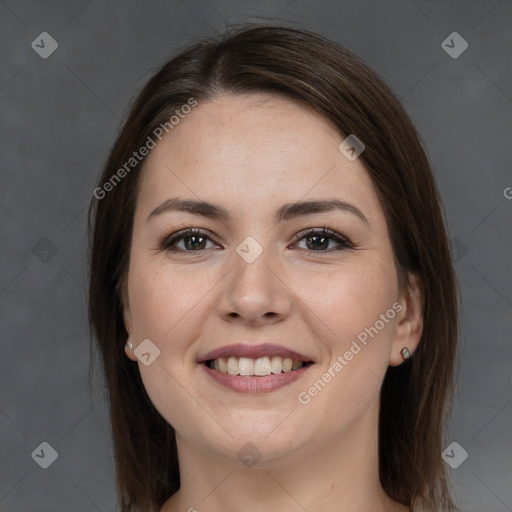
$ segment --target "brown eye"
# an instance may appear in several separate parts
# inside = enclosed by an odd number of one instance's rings
[[[338,250],[353,248],[353,244],[344,236],[325,227],[321,229],[310,229],[297,235],[297,240],[300,242],[305,241],[305,247],[302,249],[312,252],[330,252]]]
[[[160,247],[163,250],[178,252],[193,252],[206,250],[213,247],[207,247],[208,241],[215,247],[214,243],[208,235],[200,230],[192,229],[186,230],[175,233],[163,240]]]

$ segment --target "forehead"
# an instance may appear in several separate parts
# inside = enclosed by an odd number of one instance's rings
[[[371,181],[360,159],[351,162],[337,149],[344,137],[329,121],[309,107],[279,96],[268,94],[226,95],[201,103],[188,114],[174,128],[150,153],[145,163],[140,190],[141,199],[154,203],[165,200],[170,194],[235,203],[239,200],[241,208],[247,198],[263,201],[275,196],[286,196],[286,200],[311,199],[343,194],[345,199],[353,199],[365,202],[377,201]]]

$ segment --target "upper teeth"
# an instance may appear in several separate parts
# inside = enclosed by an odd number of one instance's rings
[[[265,376],[274,373],[289,372],[293,370],[299,369],[305,364],[301,361],[294,361],[290,358],[285,358],[275,356],[271,357],[263,357],[256,359],[241,357],[217,358],[210,363],[210,367],[221,372],[233,375],[250,376]]]

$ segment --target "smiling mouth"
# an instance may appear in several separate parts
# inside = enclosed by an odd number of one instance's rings
[[[215,359],[211,359],[204,362],[207,367],[211,369],[225,374],[252,377],[264,377],[272,374],[289,373],[300,369],[314,363],[310,361],[306,362],[299,360],[294,360],[288,357],[285,358],[277,356],[268,357],[264,356],[256,359],[244,357],[223,357]]]

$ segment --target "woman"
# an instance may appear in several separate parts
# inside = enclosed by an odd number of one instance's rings
[[[441,456],[457,341],[457,307],[456,286],[440,199],[429,164],[411,121],[388,87],[349,50],[307,31],[276,27],[250,27],[214,40],[202,41],[166,63],[150,80],[134,103],[105,166],[90,208],[91,249],[90,322],[102,355],[109,391],[119,497],[122,511],[334,511],[433,511],[454,509]]]

